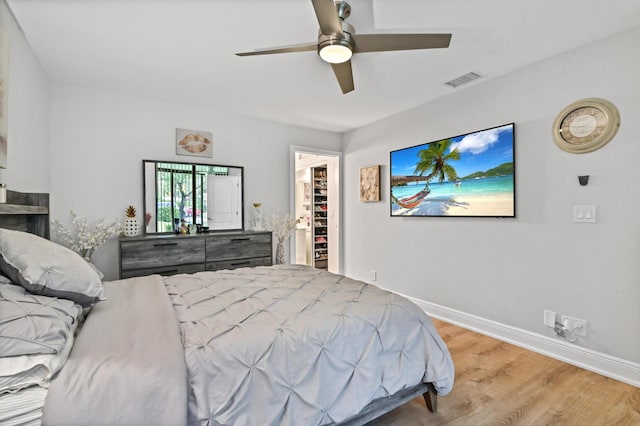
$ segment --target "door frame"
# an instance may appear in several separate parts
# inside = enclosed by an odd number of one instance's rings
[[[339,249],[338,262],[338,269],[340,274],[343,273],[344,256],[343,227],[343,194],[342,187],[343,165],[343,155],[342,151],[338,151],[299,145],[290,145],[289,202],[289,210],[292,217],[295,217],[296,211],[295,201],[296,193],[296,154],[300,153],[324,156],[333,157],[337,157],[338,164],[337,171],[338,175],[337,180],[337,186],[339,205],[337,210],[338,218],[338,236],[339,240],[338,245]],[[289,238],[289,263],[295,263],[296,247],[296,237]]]

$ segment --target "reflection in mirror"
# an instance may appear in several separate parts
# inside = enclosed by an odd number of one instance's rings
[[[146,228],[146,233],[193,232],[198,227],[207,230],[243,230],[243,168],[228,166],[143,160],[144,177],[143,182]]]

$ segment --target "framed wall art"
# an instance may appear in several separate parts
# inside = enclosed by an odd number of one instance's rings
[[[360,201],[365,202],[375,202],[380,201],[380,168],[379,164],[374,166],[366,167],[360,169]]]
[[[204,157],[212,158],[213,149],[212,146],[212,133],[203,131],[191,130],[176,128],[176,155],[182,155]]]

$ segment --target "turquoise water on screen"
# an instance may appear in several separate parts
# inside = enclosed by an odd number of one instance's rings
[[[514,180],[512,175],[507,176],[490,177],[475,179],[461,180],[459,187],[453,182],[442,182],[444,183],[432,182],[428,185],[431,192],[426,199],[440,197],[451,197],[468,195],[472,196],[506,194],[512,194],[514,189]],[[404,186],[397,186],[392,188],[392,192],[395,197],[400,198],[410,197],[414,195],[424,188],[425,182],[414,182]]]

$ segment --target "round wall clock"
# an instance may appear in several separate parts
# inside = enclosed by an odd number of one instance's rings
[[[615,135],[620,125],[620,116],[618,110],[611,102],[597,98],[590,98],[577,101],[569,105],[560,112],[553,123],[553,138],[560,149],[572,153],[585,153],[594,151],[607,144]]]

